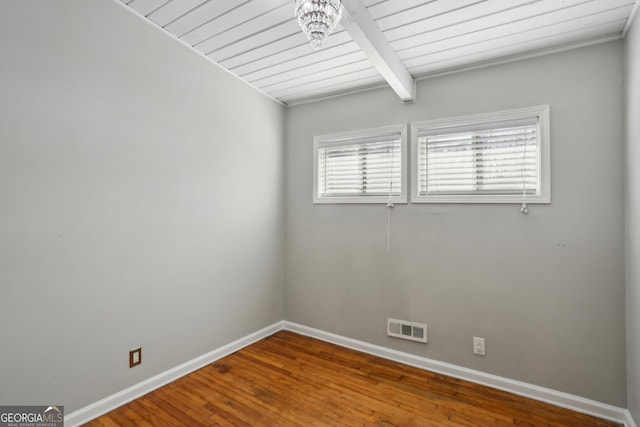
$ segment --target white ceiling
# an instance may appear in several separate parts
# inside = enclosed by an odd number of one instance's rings
[[[311,47],[294,18],[294,0],[120,0],[133,10],[266,94],[286,104],[294,104],[361,89],[389,84],[403,100],[411,100],[412,93],[406,94],[415,79],[454,70],[539,54],[621,38],[630,19],[638,6],[636,0],[342,0],[346,11],[342,21],[320,51]]]

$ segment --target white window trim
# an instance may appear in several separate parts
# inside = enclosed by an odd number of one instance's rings
[[[539,120],[539,156],[538,160],[539,180],[539,195],[526,195],[526,203],[551,204],[550,179],[550,140],[549,105],[534,107],[459,117],[416,122],[411,122],[411,156],[412,160],[411,177],[411,203],[483,203],[487,204],[500,203],[523,203],[523,195],[493,195],[479,194],[457,195],[419,195],[418,136],[419,132],[445,130],[457,127],[470,127],[482,125],[488,123],[531,118],[537,116]]]
[[[408,198],[407,183],[407,167],[408,163],[407,158],[408,151],[407,146],[407,124],[402,124],[355,131],[315,136],[313,140],[313,204],[342,204],[349,203],[354,204],[377,203],[407,203]],[[352,139],[356,139],[374,137],[392,134],[393,133],[400,133],[401,141],[401,190],[400,195],[392,196],[390,200],[388,196],[366,196],[344,197],[326,198],[318,197],[318,153],[319,149],[329,145],[344,142]]]

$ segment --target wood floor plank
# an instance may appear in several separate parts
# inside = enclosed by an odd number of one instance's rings
[[[352,416],[371,418],[374,411],[370,407],[356,399],[351,399],[346,393],[342,393],[328,396],[321,391],[313,384],[297,380],[286,376],[281,378],[273,378],[269,371],[259,364],[252,364],[255,360],[249,355],[241,354],[237,354],[240,363],[244,366],[250,365],[254,375],[259,374],[265,387],[273,387],[273,381],[277,381],[285,388],[281,391],[286,394],[288,390],[310,398],[314,405],[320,405],[326,410],[331,410],[334,412],[339,412],[346,411]]]
[[[121,407],[87,424],[91,427],[138,426],[223,426],[227,427],[260,426],[456,426],[613,427],[617,424],[494,389],[401,364],[286,331],[281,331]]]

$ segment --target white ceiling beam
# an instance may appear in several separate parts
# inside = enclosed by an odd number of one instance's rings
[[[361,0],[342,0],[345,13],[341,22],[344,28],[378,71],[402,100],[406,102],[415,102],[415,81],[390,44]]]

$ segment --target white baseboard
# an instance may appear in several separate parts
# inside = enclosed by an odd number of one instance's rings
[[[406,353],[327,332],[291,322],[285,321],[283,327],[287,330],[380,357],[408,365],[498,389],[529,398],[572,410],[623,424],[627,427],[637,427],[634,422],[628,410],[570,394],[474,370],[467,368]]]
[[[65,416],[65,425],[78,426],[100,416],[152,391],[275,333],[281,330],[287,330],[397,362],[491,387],[529,398],[623,424],[627,427],[638,427],[628,410],[570,394],[518,381],[399,351],[323,331],[287,321],[280,321],[258,331],[141,382],[69,414]]]
[[[176,367],[148,379],[69,414],[64,416],[64,423],[68,426],[79,426],[131,401],[180,378],[211,363],[269,336],[283,329],[284,321],[276,323],[203,355],[195,358]]]

